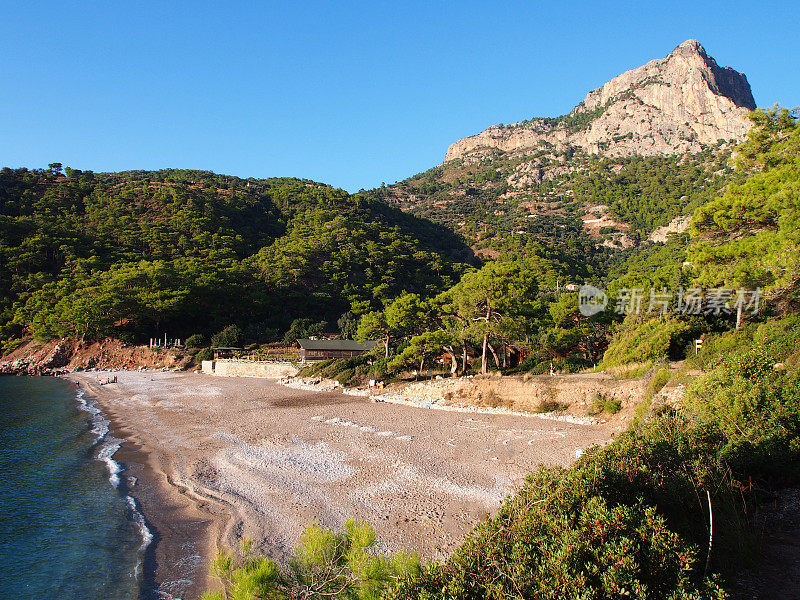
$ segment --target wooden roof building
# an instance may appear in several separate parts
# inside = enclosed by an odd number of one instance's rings
[[[214,355],[214,359],[221,359],[232,358],[236,356],[237,352],[241,352],[242,348],[236,347],[213,347],[212,350]]]
[[[351,340],[326,340],[298,339],[297,342],[302,351],[302,357],[304,362],[311,361],[318,361],[331,359],[348,358],[364,354],[374,348],[376,342],[372,341],[361,343]]]

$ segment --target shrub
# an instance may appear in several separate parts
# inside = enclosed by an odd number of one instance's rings
[[[222,600],[228,598],[239,600],[286,600],[294,598],[344,600],[380,600],[398,578],[409,578],[417,575],[420,569],[419,556],[400,552],[387,556],[375,553],[376,536],[373,528],[365,522],[348,520],[342,533],[313,524],[306,529],[287,568],[282,570],[268,558],[256,556],[249,541],[243,542],[239,557],[223,550],[211,564],[211,574],[220,580],[224,590],[204,593],[201,600]]]
[[[338,380],[342,385],[349,386],[359,385],[372,378],[383,378],[387,372],[387,360],[383,358],[377,359],[372,353],[353,357],[341,359],[332,359],[308,365],[302,369],[298,375],[302,377],[315,376]]]
[[[504,372],[508,374],[525,373],[540,374],[546,372],[549,368],[550,358],[542,353],[538,352],[533,353],[528,355],[515,367],[507,369]],[[544,370],[537,373],[533,373],[533,371],[538,370],[544,368]]]
[[[591,361],[575,355],[572,355],[567,357],[553,360],[552,362],[554,370],[559,373],[574,373],[593,366]]]
[[[494,388],[490,388],[482,399],[482,405],[492,408],[496,408],[501,405],[502,399],[499,395]]]
[[[633,363],[640,363],[659,360],[667,356],[678,347],[683,347],[683,335],[692,328],[689,324],[673,318],[668,318],[664,320],[653,319],[640,323],[633,323],[624,322],[613,338],[601,361],[601,368],[608,368]]]
[[[131,344],[136,344],[139,340],[138,336],[134,332],[128,331],[120,331],[116,333],[117,340],[118,339],[124,343]]]
[[[536,407],[534,412],[539,413],[557,412],[565,410],[568,407],[564,404],[559,402],[554,399],[548,399],[546,400],[542,400]]]
[[[549,359],[543,359],[539,356],[526,358],[518,367],[507,372],[527,373],[535,375],[549,374],[551,366],[556,373],[574,373],[592,366],[592,362],[581,357],[577,356],[570,356],[565,358]]]
[[[532,367],[528,372],[533,375],[540,375],[544,374],[549,373],[551,363],[549,361],[545,361],[537,364]]]
[[[204,335],[200,334],[194,334],[186,339],[185,344],[186,348],[201,348],[206,346],[206,339]]]
[[[358,381],[355,377],[355,369],[349,368],[345,368],[336,375],[336,378],[339,383],[344,386],[350,386],[357,385]]]
[[[214,357],[213,352],[210,348],[202,348],[194,357],[195,361],[199,363],[203,361],[213,360]]]
[[[730,334],[738,340],[738,346],[730,346],[726,354],[710,372],[696,379],[687,390],[686,402],[689,407],[705,418],[718,424],[726,439],[721,455],[739,472],[754,476],[776,477],[781,479],[800,477],[800,368],[793,360],[800,352],[800,330],[795,319],[786,319],[749,329],[745,334]]]
[[[642,400],[636,408],[635,413],[635,424],[640,424],[647,417],[651,410],[652,404],[652,400],[671,378],[671,370],[669,366],[655,370],[645,390]]]
[[[321,361],[307,364],[298,372],[298,377],[325,376],[321,374],[328,369],[328,367],[338,361],[335,359],[329,359]]]
[[[236,347],[240,345],[242,341],[242,331],[237,325],[230,325],[221,331],[215,334],[211,338],[211,343],[213,347]]]
[[[668,366],[656,371],[649,382],[645,392],[645,397],[651,399],[664,387],[671,377],[670,367]]]
[[[601,413],[616,414],[621,410],[621,402],[613,397],[602,393],[596,393],[593,399],[592,404],[595,414]]]
[[[386,377],[389,373],[388,365],[389,359],[381,357],[381,358],[376,359],[372,366],[372,373],[376,379],[382,379]]]

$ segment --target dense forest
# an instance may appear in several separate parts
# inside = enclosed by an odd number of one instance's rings
[[[659,224],[699,207],[695,230],[717,222],[718,191],[727,185],[736,195],[749,168],[740,149],[737,170],[731,169],[729,152],[710,149],[692,156],[608,158],[573,153],[568,168],[551,179],[542,179],[525,197],[504,198],[507,171],[522,161],[500,154],[453,177],[462,164],[449,163],[394,186],[351,195],[320,183],[293,179],[248,180],[206,172],[174,170],[104,174],[78,171],[53,163],[47,170],[2,169],[0,176],[0,334],[8,350],[25,336],[98,338],[109,335],[137,343],[167,332],[173,337],[208,336],[235,325],[230,343],[264,343],[324,332],[383,341],[384,358],[374,370],[379,376],[447,355],[453,373],[468,372],[479,357],[481,370],[518,368],[537,372],[550,367],[569,371],[597,365],[623,314],[606,313],[589,319],[578,311],[575,294],[563,294],[565,284],[588,282],[608,285],[613,303],[622,288],[669,289],[673,294],[697,281],[713,282],[700,263],[715,254],[699,238],[675,237],[666,246],[641,243],[625,250],[590,235],[581,220],[586,205],[602,204],[627,225],[636,241]],[[694,335],[727,327],[727,312],[712,319],[686,319],[682,340],[672,340],[673,354]],[[731,286],[756,285],[755,266],[739,260],[748,273],[715,282]],[[402,210],[392,206],[398,189],[413,193],[417,203]],[[355,377],[365,375],[366,365],[356,363],[346,370]],[[541,150],[533,159],[554,162],[549,150]]]
[[[731,168],[730,149],[723,147],[707,148],[700,153],[665,156],[610,157],[591,154],[572,149],[560,151],[547,147],[521,154],[490,150],[478,158],[453,160],[391,186],[385,186],[370,192],[373,196],[462,233],[477,248],[502,249],[513,235],[559,237],[565,223],[578,223],[578,230],[569,233],[575,244],[587,247],[601,241],[613,241],[615,233],[625,232],[637,243],[646,239],[653,230],[668,223],[677,216],[687,214],[717,196],[725,185],[741,179],[741,174]],[[581,218],[599,205],[605,206],[610,216],[625,227],[610,227],[601,240],[591,238],[580,228]]]
[[[205,172],[176,170],[106,174],[78,171],[53,164],[46,170],[0,170],[0,337],[13,340],[29,333],[41,339],[62,336],[95,338],[110,335],[130,341],[145,341],[169,331],[171,338],[213,333],[235,323],[252,342],[276,339],[299,317],[327,323],[333,331],[344,314],[365,312],[406,291],[431,296],[455,283],[473,256],[457,235],[362,195],[354,196],[322,184],[294,179],[246,180]]]

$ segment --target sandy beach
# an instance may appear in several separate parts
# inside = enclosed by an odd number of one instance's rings
[[[452,551],[474,525],[497,509],[500,502],[537,465],[568,465],[579,450],[609,440],[615,428],[611,424],[583,425],[531,417],[440,411],[371,401],[367,398],[288,388],[272,380],[214,377],[197,373],[125,372],[76,373],[69,376],[87,389],[112,423],[114,434],[127,440],[116,457],[127,466],[128,484],[155,535],[144,569],[148,579],[156,583],[155,597],[193,599],[205,588],[207,562],[219,546],[234,546],[241,536],[253,538],[256,549],[279,560],[285,559],[307,524],[315,520],[326,526],[339,527],[351,516],[374,524],[383,548],[417,550],[426,558],[442,558]],[[99,382],[116,375],[119,383],[101,386]]]

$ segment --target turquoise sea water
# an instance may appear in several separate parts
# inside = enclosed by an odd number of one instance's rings
[[[120,482],[120,466],[112,458],[120,443],[108,433],[108,423],[94,406],[86,401],[73,383],[55,378],[0,376],[0,596],[20,600],[45,598],[126,600],[140,598],[142,560],[150,535],[132,497],[127,495],[125,481]]]

